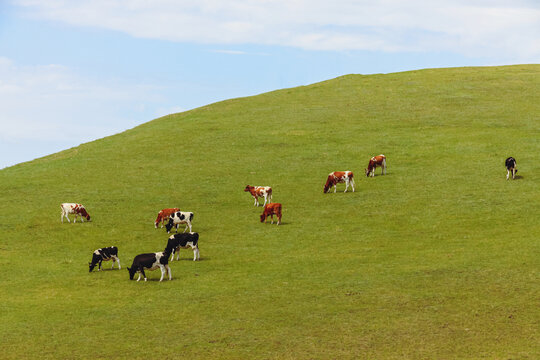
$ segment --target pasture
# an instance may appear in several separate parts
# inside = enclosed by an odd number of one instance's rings
[[[155,358],[222,359],[539,359],[540,249],[540,65],[502,67],[442,69],[379,75],[348,75],[317,84],[231,100],[156,119],[128,131],[0,171],[1,338],[3,359],[86,359],[90,358],[139,359]],[[148,283],[130,281],[127,269],[136,254],[164,250],[168,236],[165,230],[153,228],[158,211],[169,206],[194,213],[193,230],[199,233],[200,261],[194,263],[192,250],[181,250],[181,260],[170,264],[173,280],[159,283],[160,271],[147,272]],[[248,185],[273,186],[273,201],[283,203],[283,225],[260,224],[261,207],[253,207],[253,198],[242,190]],[[322,194],[327,175],[334,170],[353,170],[357,191]],[[122,268],[110,270],[111,262],[104,262],[102,272],[87,272],[94,249],[117,245]],[[79,202],[85,205],[93,221],[73,224],[59,222],[61,202]],[[364,171],[371,156],[383,153],[387,158],[387,175],[366,178]],[[517,180],[505,180],[504,159],[510,155],[517,159]]]

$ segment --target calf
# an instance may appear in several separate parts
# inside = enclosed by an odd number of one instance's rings
[[[135,257],[131,266],[127,268],[131,280],[133,280],[134,275],[138,272],[139,274],[137,281],[139,281],[142,275],[147,282],[147,279],[144,270],[150,270],[152,271],[160,267],[161,273],[160,283],[167,272],[170,281],[172,279],[172,275],[171,270],[168,264],[169,258],[173,249],[167,245],[166,249],[162,252],[140,254]]]
[[[101,270],[102,261],[107,261],[112,260],[112,265],[111,270],[114,266],[115,261],[118,262],[118,268],[121,269],[120,261],[118,257],[118,249],[115,245],[110,247],[107,247],[98,249],[93,252],[92,260],[89,264],[89,272],[91,272],[98,263],[98,271],[102,271]]]
[[[155,228],[157,228],[159,223],[160,221],[161,223],[161,227],[162,229],[165,223],[165,222],[169,220],[171,214],[175,213],[175,212],[179,211],[179,208],[165,208],[167,209],[163,209],[159,212],[157,217],[155,221]]]
[[[263,213],[260,216],[260,221],[266,223],[266,220],[268,216],[270,216],[272,221],[271,223],[273,224],[273,215],[276,215],[278,220],[277,223],[278,226],[281,222],[282,214],[282,207],[281,203],[270,203],[266,205],[265,205]]]
[[[189,226],[189,228],[190,233],[192,230],[192,221],[194,216],[192,212],[184,212],[178,211],[170,215],[169,221],[166,225],[166,229],[168,234],[174,225],[176,228],[176,233],[178,230],[178,225],[181,224],[186,224],[186,229],[185,227],[184,234],[187,230]]]
[[[75,214],[74,224],[76,221],[78,216],[82,217],[81,218],[81,222],[83,222],[83,217],[87,219],[87,221],[90,221],[90,216],[87,212],[85,208],[82,204],[74,203],[62,203],[61,206],[61,222],[63,223],[64,216],[70,223],[70,220],[68,216],[68,214]]]
[[[352,187],[353,193],[355,190],[354,176],[352,171],[336,171],[329,174],[326,182],[324,186],[323,191],[325,193],[329,192],[330,188],[334,185],[334,194],[337,190],[337,183],[345,183],[346,187],[344,192],[347,192],[350,183]]]
[[[512,157],[510,157],[505,160],[505,164],[507,171],[506,179],[508,180],[509,178],[510,173],[512,173],[512,179],[515,179],[515,174],[517,173],[516,160]]]
[[[271,202],[272,198],[272,188],[268,186],[253,186],[247,185],[245,189],[243,190],[246,192],[250,192],[251,194],[254,198],[255,199],[254,204],[255,206],[259,206],[259,202],[258,198],[264,198],[264,202],[263,206],[267,205],[266,204]]]
[[[179,251],[181,248],[184,249],[191,247],[193,251],[194,256],[193,261],[200,260],[200,255],[198,245],[199,234],[194,232],[189,233],[175,234],[169,237],[167,247],[173,249],[170,261],[173,261],[175,253],[177,254],[177,262],[179,259]]]
[[[366,170],[365,168],[366,176],[369,177],[369,176],[374,177],[375,170],[378,165],[382,168],[381,173],[381,175],[386,175],[386,159],[385,155],[381,154],[382,155],[375,156],[370,159],[368,164],[368,168]]]

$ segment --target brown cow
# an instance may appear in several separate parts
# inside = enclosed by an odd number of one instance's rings
[[[252,196],[253,196],[255,200],[254,205],[259,207],[259,203],[258,199],[259,197],[264,198],[264,202],[263,206],[267,205],[266,204],[271,202],[272,198],[272,188],[268,186],[253,186],[247,185],[245,189],[243,190],[246,192],[250,192]]]
[[[378,166],[382,167],[381,174],[381,175],[386,174],[386,159],[385,155],[381,154],[382,155],[375,156],[370,159],[367,170],[365,168],[367,178],[368,177],[374,177],[375,173],[375,168]]]
[[[282,214],[282,207],[281,203],[270,203],[266,205],[263,212],[260,216],[260,221],[266,223],[266,220],[268,216],[270,216],[272,221],[271,223],[273,224],[273,215],[276,215],[278,219],[277,224],[278,226],[281,222]]]
[[[353,177],[354,176],[352,171],[336,171],[329,174],[325,185],[323,191],[325,193],[329,192],[330,188],[334,185],[334,193],[336,192],[338,183],[346,183],[346,188],[344,192],[346,192],[350,184],[352,187],[354,193],[355,189],[355,185]]]
[[[178,209],[180,208],[167,208],[160,211],[155,221],[155,228],[159,227],[158,226],[158,224],[161,220],[161,228],[163,228],[165,222],[167,222],[172,214],[180,210]]]

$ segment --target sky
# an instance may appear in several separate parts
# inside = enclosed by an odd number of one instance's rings
[[[536,0],[381,0],[243,0],[0,0],[0,169],[47,155],[126,130],[164,115],[184,111],[226,99],[255,95],[273,90],[310,84],[348,74],[388,73],[428,68],[506,65],[540,63],[540,1]]]

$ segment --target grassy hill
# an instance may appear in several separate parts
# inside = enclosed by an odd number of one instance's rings
[[[156,358],[357,359],[450,358],[539,359],[540,243],[540,64],[508,67],[439,69],[370,76],[349,75],[316,84],[221,102],[183,113],[165,116],[122,133],[0,171],[0,226],[2,358],[83,359],[93,358],[136,359]],[[164,250],[168,234],[152,225],[158,211],[169,206],[196,213],[192,228],[200,234],[201,262],[192,262],[192,251],[182,250],[182,260],[171,264],[173,281],[158,282],[160,271],[148,272],[148,283],[129,281],[127,269],[136,254]],[[275,201],[284,204],[283,226],[261,224],[251,196],[242,191],[247,184],[273,186]],[[116,244],[123,269],[87,273],[93,249]],[[325,177],[333,170],[353,170],[357,186],[356,193],[322,194]],[[75,225],[59,222],[61,202],[83,202],[93,221]],[[382,153],[387,156],[388,175],[368,179],[363,175],[369,157]],[[504,159],[514,155],[519,169],[517,180],[505,181]]]

